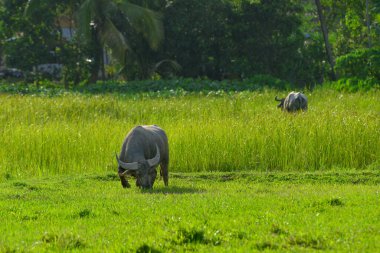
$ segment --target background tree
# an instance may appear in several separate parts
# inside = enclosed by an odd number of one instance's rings
[[[320,41],[316,39],[312,41],[306,37],[301,28],[303,11],[302,4],[295,1],[225,1],[215,0],[209,1],[175,0],[165,10],[165,21],[166,36],[163,50],[167,58],[176,59],[183,68],[181,74],[188,77],[207,77],[211,79],[236,78],[249,78],[255,75],[270,75],[302,85],[309,82],[315,82],[320,79],[321,73]]]
[[[77,13],[77,25],[79,36],[88,41],[91,46],[92,73],[90,79],[91,83],[96,81],[100,72],[103,80],[105,78],[104,61],[104,48],[107,47],[113,56],[121,65],[125,64],[127,54],[130,49],[128,42],[116,25],[117,19],[121,19],[121,22],[129,23],[130,27],[142,34],[152,48],[157,48],[163,37],[163,32],[162,23],[158,14],[150,10],[131,3],[127,1],[99,0],[85,0],[81,3]],[[27,13],[32,13],[38,10],[45,1],[39,0],[30,0],[28,3]]]
[[[327,25],[326,24],[324,15],[322,11],[322,7],[320,1],[321,0],[315,0],[315,2],[319,19],[320,24],[322,33],[323,35],[326,53],[328,61],[330,65],[331,76],[332,80],[336,80],[336,77],[334,68],[335,62],[332,51],[331,46],[329,40]]]
[[[94,58],[94,71],[92,77],[93,82],[96,78],[100,68],[104,74],[103,49],[106,45],[110,50],[113,56],[120,64],[125,64],[127,55],[131,49],[125,37],[115,24],[115,16],[124,22],[129,24],[131,28],[142,34],[149,44],[151,48],[157,48],[163,37],[163,29],[159,14],[147,9],[125,1],[99,0],[85,0],[81,6],[78,13],[79,19],[79,32],[84,35],[86,39],[91,40],[94,44],[95,51]]]
[[[47,2],[42,3],[37,14],[29,17],[28,18],[24,17],[24,8],[27,2],[26,0],[3,0],[3,10],[0,14],[3,25],[2,29],[5,59],[8,66],[15,67],[27,71],[32,71],[37,65],[45,63],[55,63],[57,60],[56,50],[59,33],[55,20],[55,14],[49,11],[49,3]]]
[[[339,61],[339,71],[350,78],[355,75],[350,64],[352,58],[366,67],[367,71],[373,80],[377,79],[377,54],[380,43],[379,37],[380,33],[380,2],[373,0],[360,1],[350,0],[335,1],[331,0],[290,0],[278,1],[264,0],[259,1],[245,0],[210,0],[206,1],[190,0],[53,0],[49,1],[37,0],[0,0],[0,50],[6,57],[7,66],[30,70],[40,64],[57,62],[63,64],[62,76],[66,86],[88,80],[95,82],[100,76],[105,79],[104,55],[106,50],[111,57],[111,65],[107,65],[107,73],[116,73],[118,69],[128,80],[156,78],[166,78],[179,69],[176,60],[182,67],[181,72],[176,72],[181,76],[187,77],[217,79],[244,79],[251,78],[255,82],[261,78],[262,83],[267,83],[278,78],[302,87],[306,86],[310,87],[330,76],[326,75],[328,67],[324,60],[324,45],[331,44],[330,56],[335,55]],[[69,40],[63,38],[60,25],[62,17],[74,20],[72,25],[77,30]],[[318,12],[325,17],[324,33],[321,33]],[[22,15],[28,2],[27,15]],[[165,26],[165,39],[162,45],[163,31]],[[328,63],[334,64],[333,58],[329,57]],[[370,44],[373,50],[366,51]]]
[[[129,80],[138,79],[150,79],[156,70],[155,65],[162,60],[160,51],[161,47],[157,48],[156,46],[152,48],[148,41],[144,37],[143,33],[133,28],[129,22],[124,22],[123,18],[118,18],[115,24],[122,32],[125,38],[128,38],[128,44],[131,50],[129,50],[125,63],[121,72],[125,78]],[[166,4],[166,0],[148,0],[133,0],[129,2],[153,11],[157,13],[161,13],[164,11]]]
[[[380,1],[378,0],[367,1],[345,0],[339,1],[325,0],[321,0],[322,10],[326,17],[326,24],[331,34],[331,41],[335,56],[340,56],[361,48],[367,48],[370,39],[372,41],[371,46],[375,47],[380,46],[380,30],[379,23],[376,18],[380,11],[379,7]],[[367,28],[370,27],[370,32]]]
[[[241,8],[236,11],[232,26],[233,39],[236,50],[235,57],[239,57],[234,61],[240,64],[236,64],[245,76],[249,76],[259,74],[266,74],[290,81],[296,81],[298,63],[301,57],[300,52],[304,42],[304,36],[300,29],[301,22],[299,15],[302,11],[300,5],[289,1],[262,1],[257,3],[249,1],[241,1]]]
[[[222,78],[224,72],[229,72],[228,66],[231,62],[229,55],[231,47],[231,31],[227,26],[231,11],[229,5],[219,0],[200,1],[196,0],[175,0],[165,10],[164,15],[164,19],[166,35],[163,50],[166,58],[176,60],[182,67],[182,75],[188,77],[207,77],[213,79],[218,79]]]
[[[0,21],[0,67],[3,66],[3,51],[4,41],[6,38],[4,31],[5,31],[5,24],[3,20],[1,18]],[[0,17],[2,17],[4,16],[4,12],[5,10],[3,0],[1,0],[0,3]]]
[[[380,1],[363,1],[345,0],[341,1],[321,0],[321,8],[326,18],[326,24],[330,34],[333,54],[337,56],[335,69],[338,74],[340,79],[336,84],[341,87],[349,87],[348,90],[355,90],[359,86],[373,86],[380,80],[378,70],[380,67],[380,59],[378,55],[380,43],[380,36],[379,22],[375,19],[379,13],[379,8]]]

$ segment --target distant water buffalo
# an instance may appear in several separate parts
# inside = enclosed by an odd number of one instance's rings
[[[287,96],[286,98],[278,99],[276,95],[275,100],[280,102],[281,103],[276,106],[284,111],[291,112],[295,112],[301,110],[306,111],[308,108],[308,102],[307,98],[303,93],[299,92],[290,92]]]
[[[159,127],[155,125],[151,125],[147,126],[136,126],[128,133],[123,143],[119,157],[116,154],[116,158],[118,163],[118,174],[120,178],[122,186],[129,189],[130,185],[127,180],[126,176],[130,175],[136,178],[136,186],[146,189],[150,189],[152,188],[157,175],[156,167],[160,164],[160,174],[164,181],[165,186],[168,186],[168,174],[169,152],[168,141],[166,133]]]

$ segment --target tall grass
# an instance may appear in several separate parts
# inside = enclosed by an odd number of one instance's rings
[[[67,93],[56,97],[9,95],[0,95],[0,175],[7,177],[43,176],[55,174],[73,174],[112,171],[117,170],[113,152],[118,152],[125,136],[132,127],[139,124],[157,124],[166,130],[169,138],[170,152],[170,171],[194,172],[199,171],[234,171],[238,170],[281,171],[304,171],[327,170],[334,168],[380,168],[380,117],[379,92],[347,94],[343,94],[324,89],[307,93],[309,100],[309,112],[294,114],[286,114],[277,109],[273,91],[228,93],[219,92],[201,93],[163,93],[139,94],[131,96],[107,94],[103,95],[86,95]]]

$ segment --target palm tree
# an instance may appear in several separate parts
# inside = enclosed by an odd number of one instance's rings
[[[124,65],[127,54],[131,49],[126,38],[116,25],[116,21],[120,22],[120,19],[138,32],[141,33],[148,42],[151,48],[156,49],[163,38],[163,27],[160,15],[153,11],[131,3],[125,0],[84,0],[76,12],[78,32],[82,37],[93,44],[94,48],[94,53],[93,57],[94,65],[90,81],[95,82],[98,78],[99,71],[104,79],[105,74],[104,67],[104,47],[109,48],[113,57],[122,65]],[[44,0],[29,0],[26,12],[37,9],[40,2],[44,2]]]

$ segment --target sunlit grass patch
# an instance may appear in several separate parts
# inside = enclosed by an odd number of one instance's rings
[[[379,236],[377,232],[379,227],[378,184],[368,180],[374,177],[379,178],[379,172],[365,173],[361,174],[368,179],[354,185],[348,179],[335,184],[335,178],[346,175],[344,171],[337,172],[295,173],[287,176],[269,177],[263,172],[175,173],[171,179],[169,187],[159,185],[150,191],[143,191],[135,187],[123,190],[117,178],[110,178],[105,174],[80,175],[76,176],[54,176],[21,180],[15,179],[0,183],[0,215],[3,219],[0,228],[0,251],[20,251],[33,252],[56,251],[95,252],[159,252],[184,251],[207,252],[294,251],[377,252]],[[313,178],[313,181],[292,181],[288,178]],[[353,172],[347,172],[346,177],[354,177]],[[30,190],[28,186],[34,186],[40,190]],[[219,180],[227,176],[229,180]]]

